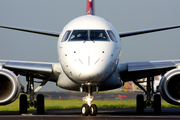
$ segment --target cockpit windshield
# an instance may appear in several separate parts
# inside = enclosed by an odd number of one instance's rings
[[[69,41],[79,41],[88,40],[88,31],[86,30],[74,30],[72,33],[70,38]]]
[[[70,36],[69,41],[89,41],[87,40],[94,41],[110,41],[105,30],[74,30]]]
[[[106,30],[91,30],[90,33],[90,40],[101,41],[109,41],[109,40],[105,31]]]

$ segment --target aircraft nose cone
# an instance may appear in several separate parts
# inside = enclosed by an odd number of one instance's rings
[[[94,57],[88,56],[86,59],[82,57],[83,58],[78,58],[77,64],[78,63],[77,65],[76,63],[77,67],[75,71],[74,71],[76,75],[75,76],[75,77],[77,80],[82,82],[82,81],[86,82],[97,81],[97,80],[104,71],[103,67],[104,68],[101,64],[101,66],[99,65],[100,61],[100,58],[96,58]]]
[[[97,83],[97,84],[103,81],[109,77],[113,72],[115,70],[115,66],[116,66],[115,62],[113,63],[109,58],[109,60],[101,58],[89,56],[85,57],[81,57],[76,60],[75,61],[72,67],[69,66],[69,72],[67,72],[68,75],[74,82],[82,84],[87,83],[92,83],[90,82]]]
[[[78,78],[79,76],[78,80],[87,82],[94,81],[102,74],[104,70],[101,69],[96,66],[81,66],[79,69],[79,74]]]

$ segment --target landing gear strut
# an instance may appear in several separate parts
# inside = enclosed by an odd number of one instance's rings
[[[87,87],[86,93],[86,97],[82,98],[84,99],[82,100],[86,102],[86,104],[83,104],[81,110],[82,115],[84,116],[88,116],[90,114],[92,116],[96,116],[97,114],[97,110],[98,112],[97,106],[95,104],[91,104],[93,100],[93,96],[92,95],[93,89],[92,85],[88,84],[89,85],[85,87]]]
[[[44,112],[44,96],[45,95],[39,94],[37,96],[36,102],[34,98],[35,92],[36,91],[38,90],[34,90],[34,80],[32,75],[31,74],[29,78],[29,76],[26,77],[27,85],[27,91],[26,93],[26,94],[20,94],[22,95],[20,95],[19,106],[20,109],[19,110],[20,114],[25,114],[27,113],[27,109],[30,107],[38,108],[37,109],[37,114],[44,114],[45,110]],[[44,85],[45,84],[47,83],[45,82],[43,82],[40,86]],[[27,95],[25,95],[28,94],[29,94],[29,100],[28,102]]]
[[[154,90],[153,84],[154,82],[154,77],[148,77],[147,80],[147,90],[145,90],[139,83],[141,82],[135,81],[133,82],[144,91],[146,95],[146,101],[144,101],[144,95],[140,94],[141,95],[137,95],[136,102],[137,102],[137,106],[136,108],[137,114],[143,114],[144,112],[144,108],[149,107],[154,108],[154,113],[157,114],[161,114],[161,99],[160,95],[155,93]],[[154,97],[154,99],[152,102],[152,97]]]

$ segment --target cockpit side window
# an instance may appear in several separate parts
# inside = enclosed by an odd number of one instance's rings
[[[71,35],[69,41],[77,41],[88,40],[88,31],[86,30],[74,30]]]
[[[106,33],[105,30],[91,30],[90,33],[90,40],[101,41],[109,41],[109,38],[108,38]]]
[[[67,39],[68,39],[71,32],[72,31],[66,31],[66,33],[65,33],[61,42],[67,41]]]
[[[112,41],[117,42],[116,38],[112,31],[110,30],[106,31],[108,32],[109,36]]]

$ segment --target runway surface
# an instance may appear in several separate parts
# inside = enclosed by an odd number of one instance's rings
[[[55,110],[47,110],[45,114],[41,115],[37,115],[35,111],[29,111],[28,114],[24,114],[20,115],[18,111],[10,111],[8,112],[4,111],[0,111],[0,120],[11,120],[9,119],[18,120],[33,120],[31,119],[38,120],[73,120],[71,119],[76,120],[118,120],[116,119],[125,120],[153,120],[162,120],[160,119],[169,120],[179,120],[180,118],[180,108],[163,108],[162,110],[162,114],[160,115],[156,115],[153,113],[153,109],[145,109],[145,111],[144,115],[137,115],[136,113],[136,109],[126,109],[122,108],[124,109],[99,109],[98,112],[97,116],[82,116],[80,110],[81,109],[77,109]]]

